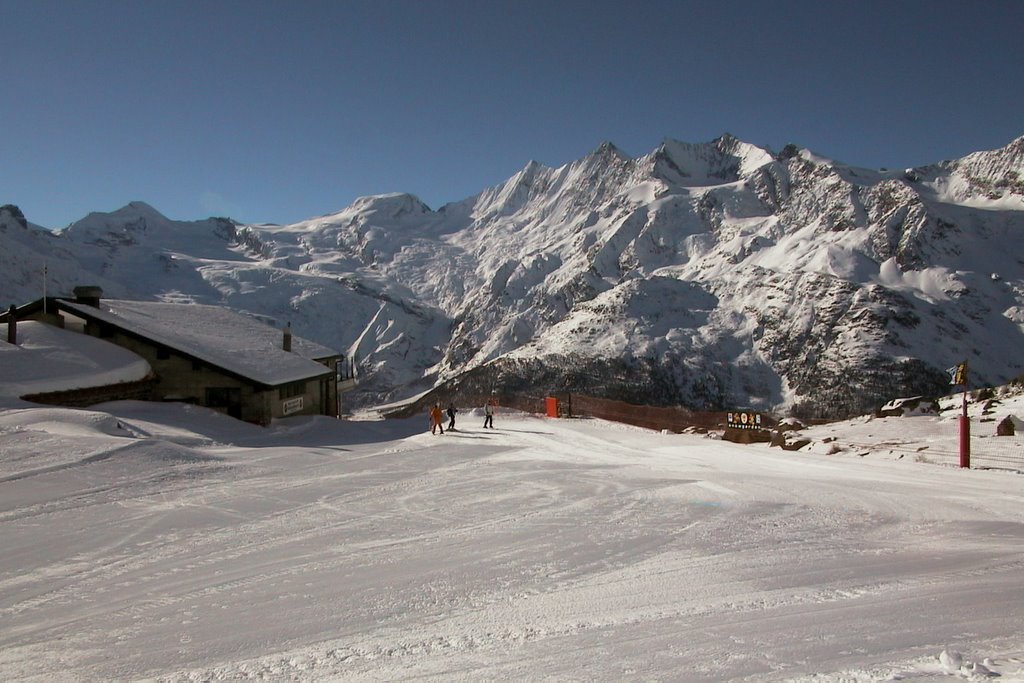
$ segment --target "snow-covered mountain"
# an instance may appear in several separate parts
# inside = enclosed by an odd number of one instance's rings
[[[696,408],[754,407],[835,416],[864,412],[896,395],[945,393],[945,368],[968,359],[973,385],[996,385],[1024,373],[1024,247],[1024,136],[1006,147],[924,167],[894,171],[858,169],[790,145],[777,154],[726,135],[708,143],[690,144],[668,140],[650,154],[633,159],[608,142],[580,160],[553,169],[532,161],[504,183],[434,211],[407,193],[361,198],[340,212],[289,225],[241,225],[226,219],[173,222],[139,201],[110,214],[94,213],[55,235],[29,223],[11,205],[0,210],[0,293],[14,304],[40,295],[42,259],[48,263],[50,293],[67,294],[75,284],[98,284],[113,296],[223,304],[283,324],[290,321],[299,334],[352,355],[359,361],[365,403],[397,398],[443,384],[453,391],[520,391],[538,395],[567,388],[648,403],[677,403]]]

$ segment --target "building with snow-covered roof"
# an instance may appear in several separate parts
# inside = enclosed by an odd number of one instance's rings
[[[339,415],[339,371],[343,366],[343,354],[292,334],[289,328],[281,330],[256,319],[221,307],[208,305],[102,299],[102,291],[93,287],[78,287],[75,299],[43,298],[1,315],[0,320],[37,320],[90,335],[134,352],[149,363],[156,377],[152,400],[190,402],[219,410],[237,418],[265,425],[275,418],[291,415]],[[341,382],[341,389],[347,388],[352,382]]]

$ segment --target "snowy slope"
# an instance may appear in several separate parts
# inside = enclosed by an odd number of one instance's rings
[[[483,430],[479,411],[462,406],[456,430],[431,436],[423,417],[393,421],[296,418],[260,428],[193,405],[119,401],[79,411],[4,401],[0,413],[0,679],[24,681],[161,680],[514,680],[863,681],[936,679],[1024,681],[1024,598],[1019,581],[1024,543],[1024,436],[994,436],[994,424],[1008,416],[1024,427],[1024,389],[1013,384],[970,399],[973,469],[957,469],[959,394],[941,400],[942,412],[831,423],[789,433],[809,442],[798,451],[732,444],[713,437],[665,434],[594,420],[550,420],[499,409],[493,429]],[[93,377],[127,371],[131,365],[100,340],[24,321],[25,349],[3,351],[36,354],[22,374],[25,382],[75,381],[60,364],[89,355]]]
[[[296,333],[355,356],[360,365],[362,403],[401,398],[474,371],[497,392],[543,374],[556,384],[534,387],[537,393],[579,385],[602,386],[608,395],[702,408],[753,406],[811,414],[847,415],[864,412],[897,395],[941,393],[945,368],[968,358],[976,385],[1002,383],[1024,372],[1018,350],[1024,340],[1024,265],[1021,175],[1024,137],[1000,149],[902,172],[855,168],[791,145],[778,154],[726,135],[708,143],[666,142],[648,154],[634,159],[607,142],[585,157],[555,169],[531,162],[506,182],[434,211],[407,193],[365,197],[338,212],[287,226],[235,224],[225,219],[190,222],[171,221],[138,201],[113,214],[92,214],[50,240],[82,265],[75,279],[112,287],[111,297],[221,304],[262,317],[277,326],[291,321]],[[7,297],[30,297],[27,271],[15,282],[0,282]],[[4,240],[26,236],[8,220]]]
[[[808,429],[815,444],[798,452],[641,430],[592,420],[549,420],[498,411],[494,430],[482,430],[480,414],[462,412],[458,431],[432,437],[422,417],[401,422],[285,419],[264,430],[191,405],[121,402],[83,411],[48,408],[0,409],[0,679],[14,681],[195,680],[594,680],[781,681],[981,680],[1024,681],[1024,600],[1020,580],[1024,542],[1024,441],[1019,437],[977,439],[978,456],[996,450],[1014,454],[1017,469],[961,470],[951,466],[956,415],[857,420]],[[1024,402],[1008,396],[997,410],[1022,413]]]

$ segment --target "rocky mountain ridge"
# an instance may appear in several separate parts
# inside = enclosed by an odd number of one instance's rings
[[[439,386],[478,392],[579,390],[628,400],[712,409],[744,406],[832,417],[861,412],[898,395],[941,393],[948,388],[944,369],[967,358],[976,382],[997,385],[1023,373],[1019,351],[1024,337],[1024,183],[1024,136],[1001,149],[913,169],[885,171],[855,168],[790,145],[778,154],[726,135],[705,144],[667,140],[648,155],[632,158],[608,142],[580,160],[552,169],[532,161],[506,182],[434,211],[409,194],[363,197],[341,211],[286,226],[238,224],[227,219],[173,222],[138,201],[110,214],[93,214],[53,235],[3,207],[0,214],[6,276],[0,290],[13,303],[38,296],[38,265],[45,256],[54,294],[88,280],[113,296],[223,304],[279,324],[291,322],[299,334],[356,356],[362,373],[362,403],[385,401]]]

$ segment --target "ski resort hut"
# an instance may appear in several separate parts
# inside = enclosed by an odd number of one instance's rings
[[[338,370],[343,366],[343,354],[250,317],[219,306],[103,299],[97,287],[75,288],[76,299],[47,298],[44,317],[42,299],[0,316],[0,322],[13,315],[22,320],[38,319],[96,337],[131,350],[149,362],[156,376],[152,400],[189,402],[218,410],[240,419],[265,425],[275,418],[292,415],[319,415],[338,416],[339,396]]]

